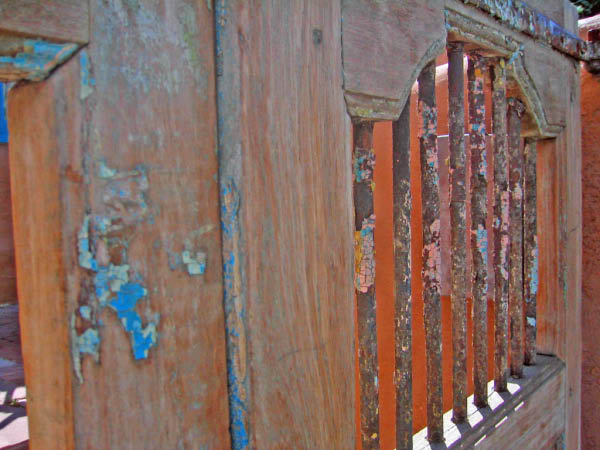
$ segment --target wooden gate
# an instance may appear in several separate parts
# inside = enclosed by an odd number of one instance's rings
[[[596,46],[577,39],[575,10],[565,1],[472,0],[202,1],[175,0],[43,1],[7,1],[0,5],[0,80],[15,82],[8,93],[9,142],[18,285],[32,448],[337,448],[547,448],[564,443],[569,450],[579,448],[580,406],[581,197],[580,178],[579,61],[597,61]],[[394,317],[378,316],[374,199],[374,122],[393,121],[393,199]],[[426,361],[426,429],[414,430],[413,378],[415,358]],[[385,374],[377,325],[383,319],[394,322],[394,374]],[[439,160],[437,89],[447,89],[448,162]],[[383,378],[394,381],[394,427],[385,426],[379,392]],[[442,264],[449,265],[451,322],[442,323]],[[445,408],[442,355],[451,353],[452,402]],[[426,351],[419,355],[412,347],[417,318],[424,323]],[[441,222],[445,206],[449,215],[448,256],[444,264]],[[420,185],[419,227],[410,226],[415,217],[414,183]],[[488,303],[493,304],[493,342],[488,342]],[[414,293],[423,298],[423,317],[415,317]],[[448,164],[446,190],[439,188],[442,164]],[[442,346],[443,327],[451,327],[451,346]],[[411,152],[419,156],[419,171],[411,170]],[[473,345],[473,368],[467,366]]]

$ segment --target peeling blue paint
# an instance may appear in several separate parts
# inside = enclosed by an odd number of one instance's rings
[[[232,238],[238,226],[239,196],[233,183],[222,189],[221,195],[222,199],[229,199],[229,201],[221,201],[221,226],[226,238]]]
[[[187,270],[189,275],[201,275],[205,273],[206,267],[206,254],[202,252],[197,252],[195,256],[192,256],[190,252],[186,250],[182,252],[181,258],[183,263],[187,266]]]
[[[53,69],[68,59],[77,49],[79,45],[70,43],[62,44],[52,43],[41,40],[25,40],[23,47],[23,51],[14,56],[0,56],[0,69],[5,68],[13,72],[22,73],[22,78],[31,81],[41,81],[46,78]]]
[[[93,355],[97,355],[99,350],[100,342],[100,338],[97,330],[92,328],[88,328],[82,335],[78,336],[78,347],[80,352],[89,354]]]
[[[528,325],[533,326],[531,327],[536,327],[536,318],[532,317],[527,317],[527,321]]]
[[[130,334],[132,349],[135,359],[147,358],[149,349],[157,344],[157,334],[156,329],[157,323],[151,322],[143,329],[142,320],[138,313],[134,310],[139,300],[147,296],[147,289],[140,283],[130,282],[129,275],[130,266],[126,264],[120,265],[99,265],[91,252],[89,242],[90,215],[86,215],[79,233],[79,262],[82,267],[95,272],[94,281],[95,295],[101,309],[108,305],[116,312],[125,330]],[[99,223],[106,223],[103,219]],[[106,229],[103,225],[100,229]],[[141,278],[138,273],[137,278]]]
[[[92,312],[91,308],[87,305],[84,305],[79,308],[80,316],[89,321],[91,321],[91,312]]]
[[[78,379],[82,382],[80,361],[82,353],[93,353],[98,361],[98,349],[100,345],[100,337],[97,327],[102,324],[99,318],[101,312],[107,306],[115,312],[125,331],[129,334],[133,355],[136,360],[147,358],[150,349],[158,344],[157,328],[160,317],[157,313],[144,327],[142,318],[136,310],[139,302],[147,298],[148,291],[140,274],[132,271],[127,261],[128,240],[127,235],[112,233],[126,230],[125,226],[140,223],[146,216],[147,205],[145,199],[145,192],[149,186],[144,166],[137,166],[134,170],[122,172],[112,169],[103,160],[97,163],[97,177],[105,181],[103,200],[109,207],[109,211],[114,210],[119,213],[111,216],[85,214],[78,235],[78,259],[80,267],[93,272],[93,290],[87,304],[79,307],[80,316],[93,324],[81,335],[76,335],[74,317],[72,322],[73,358]],[[106,249],[107,243],[118,242],[122,264],[113,264]],[[192,264],[200,265],[199,254],[190,259],[191,271],[201,271],[203,267],[196,267]]]
[[[91,72],[91,63],[90,59],[86,50],[82,50],[80,53],[80,99],[84,100],[90,96],[93,93],[96,82]]]
[[[530,277],[530,295],[533,296],[537,295],[539,285],[538,274],[538,267],[539,263],[538,256],[537,237],[534,250],[533,259]]]
[[[6,114],[5,98],[6,94],[6,83],[0,83],[0,143],[8,143],[8,130]]]
[[[228,376],[230,407],[230,415],[232,439],[232,447],[236,450],[243,450],[249,447],[249,437],[245,422],[245,417],[247,410],[245,399],[242,398],[240,394],[240,386],[243,382],[237,379],[235,372],[232,368],[232,364],[228,364]]]
[[[477,246],[483,257],[484,266],[487,266],[488,262],[488,245],[487,232],[486,228],[481,225],[479,225],[476,231],[477,239]]]

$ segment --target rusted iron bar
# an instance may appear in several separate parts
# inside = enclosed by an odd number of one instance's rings
[[[497,392],[503,392],[507,390],[508,367],[508,319],[509,263],[508,257],[509,247],[509,201],[508,178],[507,143],[507,121],[506,76],[505,60],[499,58],[493,63],[492,78],[493,88],[492,101],[494,145],[494,216],[493,220],[494,240],[494,264],[495,284],[494,288],[495,310],[495,362],[494,387]]]
[[[471,235],[472,271],[473,327],[474,366],[474,402],[476,406],[481,407],[487,405],[487,303],[487,260],[488,246],[486,222],[487,216],[487,173],[486,150],[485,107],[484,83],[488,60],[476,54],[470,54],[468,68],[469,134],[470,138],[471,160]]]
[[[453,370],[453,421],[459,423],[466,421],[467,409],[467,366],[466,341],[467,319],[466,296],[467,279],[466,270],[466,157],[464,137],[465,116],[464,101],[464,45],[460,43],[449,43],[447,47],[448,61],[449,109],[449,168],[451,240],[451,300],[452,322]]]
[[[536,319],[538,280],[538,254],[537,231],[537,197],[536,193],[537,185],[536,169],[537,165],[537,143],[535,139],[526,139],[524,150],[524,277],[526,328],[524,363],[528,365],[535,365],[536,353],[536,338],[537,332]]]
[[[431,61],[423,70],[418,79],[418,84],[420,128],[419,132],[421,172],[423,246],[423,267],[422,272],[423,284],[424,318],[426,345],[427,387],[427,413],[428,439],[433,442],[443,441],[442,364],[441,309],[441,287],[440,272],[441,266],[440,231],[440,210],[437,137],[437,110],[435,94],[435,61]]]
[[[373,122],[354,124],[353,182],[355,217],[355,283],[357,306],[358,329],[361,437],[363,449],[379,449],[379,429],[378,366],[377,343],[375,281],[374,234],[375,222],[373,192],[373,172],[375,164],[375,155],[373,147]]]
[[[485,12],[508,27],[516,31],[521,32],[539,41],[546,43],[561,52],[574,58],[586,61],[597,60],[600,56],[597,47],[592,44],[581,39],[547,17],[520,0],[461,0],[465,4],[474,6]]]
[[[509,98],[508,103],[508,134],[510,211],[509,215],[510,251],[509,300],[511,347],[511,375],[518,378],[522,377],[522,369],[524,356],[523,347],[523,231],[523,158],[521,146],[521,120],[525,110],[524,104],[516,98]]]
[[[395,377],[396,399],[396,449],[412,449],[413,424],[412,415],[412,319],[411,276],[411,211],[412,207],[410,185],[410,96],[399,118],[392,126],[393,134],[393,187],[394,233],[395,283]]]

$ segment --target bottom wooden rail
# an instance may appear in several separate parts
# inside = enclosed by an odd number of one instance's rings
[[[565,423],[564,409],[565,397],[565,365],[559,358],[539,355],[536,366],[524,366],[523,379],[508,378],[508,392],[498,393],[493,390],[493,381],[488,383],[488,406],[479,409],[473,404],[473,395],[468,398],[467,420],[459,425],[452,422],[452,410],[443,415],[445,441],[441,443],[432,443],[427,440],[427,428],[420,431],[412,437],[414,450],[463,449],[469,448],[488,449],[513,448],[524,449],[539,449],[546,448],[557,440],[564,431]]]

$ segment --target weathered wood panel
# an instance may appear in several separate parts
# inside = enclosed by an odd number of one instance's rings
[[[225,96],[219,99],[219,117],[232,125],[220,138],[220,150],[229,152],[229,159],[220,162],[241,168],[241,177],[235,180],[240,200],[239,214],[243,260],[241,293],[245,290],[245,312],[249,333],[247,345],[251,396],[248,405],[250,446],[261,448],[354,448],[355,442],[354,337],[352,187],[351,135],[342,92],[340,5],[335,1],[281,2],[256,0],[220,2],[224,9],[219,12],[221,30],[217,50],[222,62],[218,69]]]
[[[391,120],[397,119],[409,95],[412,85],[425,65],[444,50],[446,34],[444,23],[443,0],[405,0],[401,2],[369,0],[342,0],[342,20],[344,75],[344,86],[349,113],[356,117],[367,117]]]
[[[89,39],[89,8],[88,1],[74,0],[3,0],[0,6],[0,32],[15,35],[22,35],[46,39],[51,41],[70,42],[85,44]]]
[[[21,342],[27,386],[27,409],[31,449],[74,449],[73,373],[69,353],[69,314],[65,292],[68,288],[67,280],[68,260],[63,253],[64,240],[75,242],[75,234],[69,239],[64,236],[63,205],[61,198],[63,168],[60,163],[60,149],[55,131],[60,125],[62,117],[57,117],[55,99],[58,94],[56,85],[50,82],[11,90],[8,100],[9,125],[11,133],[10,165],[12,186],[14,234],[19,295],[21,299],[20,310]],[[70,120],[79,124],[81,110],[76,102],[70,110]],[[78,143],[79,126],[70,130],[75,134],[67,141],[63,140],[62,147]],[[67,78],[74,91],[76,85],[72,76]],[[78,208],[74,200],[69,207]]]
[[[91,16],[92,43],[42,84],[16,86],[9,95],[15,219],[18,230],[17,260],[23,313],[22,318],[27,382],[39,383],[37,396],[49,410],[37,410],[35,396],[28,407],[32,414],[44,414],[44,428],[32,436],[32,448],[126,448],[229,447],[217,173],[213,32],[213,13],[206,4],[181,1],[167,2],[94,3]],[[46,149],[37,141],[42,135],[49,144]],[[57,403],[66,410],[59,416]]]

